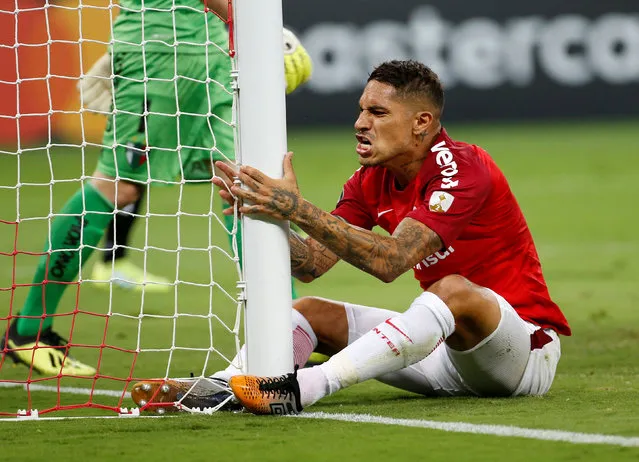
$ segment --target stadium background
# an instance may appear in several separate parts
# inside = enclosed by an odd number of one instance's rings
[[[325,0],[320,3],[284,0],[284,22],[297,32],[314,60],[315,70],[313,81],[288,100],[288,126],[341,126],[352,123],[358,95],[372,66],[386,59],[412,58],[427,62],[442,76],[447,88],[446,121],[524,120],[550,118],[633,115],[637,113],[637,83],[639,79],[639,27],[635,2],[625,0],[565,2],[541,0],[533,4],[502,1],[481,4],[467,0],[435,1],[403,0],[391,8],[382,0]],[[109,36],[109,14],[107,10],[85,7],[81,19],[74,7],[78,0],[56,0],[50,3],[64,8],[28,10],[42,4],[42,0],[16,0],[21,12],[17,21],[13,14],[0,14],[0,43],[12,46],[16,40],[25,45],[46,43],[49,37],[55,41],[49,46],[20,47],[17,52],[21,80],[46,76],[49,56],[51,77],[49,81],[52,110],[77,111],[79,101],[74,87],[80,66],[79,30],[84,41],[81,47],[84,70],[104,52],[104,45],[92,41],[107,41]],[[48,134],[49,91],[44,80],[27,81],[20,83],[20,106],[22,114],[44,114],[25,117],[20,121],[21,141],[37,140]],[[3,47],[0,51],[0,97],[3,102],[0,115],[15,115],[17,106],[16,88],[16,49]],[[52,121],[56,138],[71,141],[81,139],[78,114],[55,114]],[[100,141],[104,121],[102,117],[86,116],[84,122],[87,141]],[[6,144],[15,141],[17,133],[15,120],[2,117],[0,121],[0,142]],[[87,0],[82,5],[108,6],[108,0]],[[13,11],[13,0],[2,3],[0,11]]]
[[[639,336],[639,243],[637,236],[636,199],[639,195],[639,12],[634,1],[598,1],[476,2],[469,0],[387,2],[383,0],[312,1],[284,0],[285,23],[295,30],[315,60],[314,81],[288,99],[289,145],[297,154],[295,163],[304,195],[329,210],[339,194],[339,188],[357,166],[353,150],[352,124],[357,112],[357,97],[373,64],[388,58],[416,58],[427,62],[443,75],[448,92],[444,121],[452,136],[486,146],[506,173],[528,219],[539,249],[550,291],[572,324],[574,336],[563,341],[564,354],[553,391],[541,400],[425,400],[374,383],[357,386],[318,405],[316,411],[371,414],[400,418],[507,425],[639,437],[639,364],[636,353]],[[203,457],[212,451],[226,459],[241,447],[244,460],[288,460],[299,454],[312,461],[337,457],[370,460],[416,457],[449,457],[453,447],[456,460],[504,459],[504,444],[508,444],[508,460],[529,460],[531,452],[550,460],[583,460],[613,457],[617,460],[637,460],[638,449],[615,446],[584,446],[489,436],[457,434],[385,426],[371,432],[370,424],[321,421],[256,421],[245,415],[107,424],[56,423],[55,442],[70,445],[64,460],[114,458],[129,454],[161,460],[188,453]],[[54,42],[47,46],[12,48],[16,37],[21,44],[44,44],[50,39],[75,42],[81,26],[84,70],[104,52],[104,46],[89,41],[108,39],[109,22],[103,10],[84,8],[81,23],[76,9],[54,8],[28,11],[43,4],[42,0],[16,0],[22,13],[0,15],[0,56],[0,169],[3,186],[15,185],[17,125],[15,119],[19,91],[21,146],[43,146],[50,136],[57,143],[79,144],[82,140],[75,80],[79,74],[80,53],[78,44]],[[299,288],[304,293],[403,310],[417,291],[410,274],[387,286],[341,263],[334,271],[313,284]],[[21,455],[16,460],[41,460],[53,442],[38,435],[53,429],[40,422],[21,426],[2,423],[8,453]],[[80,170],[78,152],[56,148],[50,156],[57,176],[77,179]],[[86,141],[100,142],[104,119],[88,114],[83,119]],[[23,190],[22,207],[34,207],[50,198],[48,188]],[[47,156],[36,152],[26,155],[23,175],[49,177],[38,169]],[[23,250],[39,251],[42,244],[42,229],[21,230]],[[0,287],[9,289],[14,260],[0,256]],[[2,219],[15,219],[15,195],[2,190]],[[105,293],[86,287],[81,298],[97,312]],[[63,204],[74,185],[57,185],[53,205]],[[118,303],[139,307],[140,297],[116,293]],[[22,398],[16,393],[2,393],[0,411]],[[23,291],[0,291],[0,303],[7,307],[13,294],[20,301]],[[159,298],[149,297],[157,312],[173,307]],[[157,239],[175,240],[175,233],[162,231],[157,223]],[[35,262],[24,257],[25,282]],[[194,192],[184,200],[197,209],[199,197]],[[113,441],[112,448],[100,447],[105,431]],[[50,4],[70,8],[78,2],[55,0]],[[0,11],[14,11],[14,0],[0,4]],[[193,223],[190,231],[202,237],[207,230]],[[170,204],[173,192],[164,190],[156,193]],[[16,54],[22,82],[16,87]],[[96,152],[87,151],[87,165],[92,165]],[[82,4],[105,5],[107,0],[89,0]],[[3,251],[10,249],[3,226]],[[49,100],[55,112],[48,123]],[[189,295],[196,304],[200,292]],[[48,75],[49,80],[27,80]]]

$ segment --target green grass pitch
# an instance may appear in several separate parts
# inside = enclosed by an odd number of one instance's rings
[[[463,398],[427,399],[374,382],[357,385],[317,404],[308,411],[371,415],[397,418],[498,425],[639,437],[639,241],[638,237],[639,155],[636,120],[608,122],[456,125],[447,127],[452,137],[481,145],[489,151],[506,174],[528,220],[539,251],[551,295],[562,308],[573,328],[574,337],[562,339],[563,354],[553,389],[543,398],[489,399]],[[639,447],[576,444],[442,431],[377,424],[217,413],[212,416],[178,416],[153,419],[114,419],[23,422],[1,422],[3,454],[17,461],[65,460],[299,460],[481,460],[586,460],[639,460]],[[138,223],[131,245],[147,249],[147,267],[170,278],[188,282],[169,296],[105,290],[96,284],[83,283],[78,293],[73,286],[62,299],[55,330],[67,335],[77,299],[79,309],[104,315],[110,310],[127,316],[110,317],[106,343],[124,348],[136,348],[140,309],[160,317],[145,319],[139,335],[142,348],[170,348],[174,333],[176,347],[209,347],[209,323],[201,317],[171,318],[177,302],[180,312],[206,316],[210,299],[221,320],[232,326],[235,314],[231,298],[235,293],[235,267],[219,253],[228,249],[221,225],[205,216],[212,201],[210,187],[200,185],[183,189],[155,186],[149,196],[149,211],[156,216]],[[42,153],[26,154],[20,162],[20,192],[8,187],[18,184],[17,157],[0,153],[0,220],[41,216],[57,211],[77,186],[83,167],[78,150],[56,147],[49,163]],[[294,163],[303,195],[325,209],[332,209],[344,182],[357,167],[352,129],[289,132],[289,147],[296,152]],[[342,263],[315,283],[297,286],[301,295],[315,295],[403,311],[420,290],[410,273],[388,286]],[[132,372],[135,377],[176,376],[215,371],[224,361],[213,357],[204,368],[205,353],[177,349],[168,368],[168,351],[141,353]],[[31,404],[24,389],[0,388],[0,412],[11,412],[29,406],[44,409],[57,405],[57,393],[33,391]],[[0,289],[11,287],[14,271],[16,283],[29,283],[37,257],[20,255],[15,259],[0,255]],[[46,221],[24,221],[19,228],[17,248],[22,251],[41,252],[47,227]],[[105,327],[105,318],[78,313],[73,342],[99,343]],[[132,354],[110,349],[104,356],[102,372],[113,377],[127,377],[132,366]],[[28,289],[19,286],[14,292],[0,290],[0,317],[6,316],[10,305],[19,309]],[[232,338],[220,323],[212,322],[213,346],[229,357],[233,354]],[[89,402],[114,406],[118,398],[62,393],[59,398],[62,405]],[[0,223],[0,253],[13,251],[15,227]],[[26,369],[2,366],[0,381],[24,379]],[[98,380],[97,389],[123,390],[123,383],[107,378]],[[55,413],[63,416],[110,415],[97,409]],[[90,175],[95,164],[96,151],[88,151],[83,172]],[[65,380],[60,386],[91,387],[90,380]],[[76,356],[91,362],[96,352],[76,350]],[[208,246],[210,236],[214,264],[200,248]],[[132,257],[142,265],[144,252],[132,251]],[[212,277],[220,285],[212,290],[207,286]],[[95,254],[85,268],[89,277]],[[176,218],[178,203],[184,213]],[[56,387],[55,380],[40,383]],[[56,183],[49,187],[52,170]]]

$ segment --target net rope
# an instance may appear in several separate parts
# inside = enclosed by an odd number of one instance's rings
[[[239,255],[237,212],[230,228],[226,229],[218,197],[208,177],[189,178],[188,154],[206,148],[209,166],[214,158],[234,162],[233,153],[221,148],[214,126],[235,128],[234,109],[218,115],[216,95],[225,94],[234,99],[233,84],[210,78],[221,56],[232,62],[226,43],[179,43],[175,12],[202,15],[206,25],[221,20],[204,9],[170,0],[170,8],[149,7],[127,8],[112,0],[82,0],[55,2],[48,0],[13,0],[0,7],[0,39],[0,59],[9,64],[0,73],[0,95],[9,95],[0,113],[0,223],[0,331],[5,338],[10,325],[17,319],[29,289],[58,282],[31,282],[39,258],[47,258],[47,269],[54,253],[95,251],[86,265],[80,264],[77,280],[62,283],[68,286],[56,312],[31,318],[54,318],[53,329],[68,340],[68,354],[97,369],[96,374],[88,377],[71,376],[63,372],[53,376],[40,375],[25,364],[14,367],[6,346],[0,359],[0,416],[30,415],[33,409],[40,415],[66,410],[89,409],[92,416],[103,411],[119,412],[134,405],[127,394],[133,381],[195,376],[203,378],[228,365],[239,351],[242,305],[242,274]],[[99,154],[127,148],[134,159],[146,165],[148,179],[136,182],[145,192],[145,203],[137,214],[124,206],[113,211],[114,227],[119,217],[134,216],[137,221],[129,243],[121,247],[145,273],[161,274],[168,282],[129,282],[122,289],[115,263],[108,264],[112,277],[97,280],[92,268],[105,256],[102,244],[84,245],[84,226],[80,226],[79,244],[52,249],[52,225],[65,201],[80,187],[84,192],[92,179]],[[100,54],[119,45],[149,47],[159,41],[173,47],[171,62],[173,74],[168,79],[151,74],[153,53],[141,53],[142,79],[123,74],[107,76],[113,92],[123,85],[142,85],[144,102],[151,99],[146,90],[152,81],[172,86],[177,110],[171,114],[155,111],[152,104],[139,113],[119,107],[114,96],[110,112],[116,141],[119,117],[129,115],[148,121],[155,117],[172,117],[175,121],[176,147],[146,145],[138,149],[121,143],[103,144],[102,129],[106,113],[85,108],[85,96],[74,89],[78,79],[87,79],[87,72]],[[125,13],[142,15],[142,39],[139,44],[112,38],[115,16]],[[201,79],[179,73],[184,59],[177,51],[183,45],[201,48],[207,78]],[[152,12],[173,17],[173,39],[167,42],[146,36],[145,18]],[[206,86],[206,113],[184,107],[181,85]],[[174,179],[155,178],[153,168],[169,155],[178,157],[179,173]],[[212,146],[197,145],[188,121],[206,119],[200,128],[211,134]],[[116,168],[114,182],[116,194],[125,173]],[[144,140],[150,140],[149,123],[144,122]],[[64,392],[71,389],[84,390],[88,395]],[[84,206],[82,215],[69,215],[84,220],[88,212]],[[111,69],[118,67],[111,52]]]

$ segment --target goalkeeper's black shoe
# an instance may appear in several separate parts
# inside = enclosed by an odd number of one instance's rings
[[[229,386],[241,405],[253,414],[269,414],[278,415],[299,414],[303,409],[301,404],[299,384],[297,378],[297,365],[294,372],[277,377],[260,377],[248,375],[233,376],[229,381]]]
[[[15,363],[22,364],[32,368],[36,372],[43,375],[56,376],[60,374],[71,376],[91,376],[96,373],[96,369],[75,359],[68,354],[68,342],[58,334],[52,331],[50,327],[42,331],[39,336],[23,336],[18,334],[15,320],[10,326],[9,330],[3,334],[0,343],[0,353],[12,359]]]
[[[203,411],[208,408],[213,410],[230,411],[238,411],[243,408],[235,399],[225,380],[212,378],[152,380],[142,381],[135,384],[131,392],[132,400],[143,410],[152,410],[161,414],[165,412],[174,412],[182,410],[189,411]]]

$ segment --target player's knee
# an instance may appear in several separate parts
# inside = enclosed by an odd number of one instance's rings
[[[496,298],[486,289],[473,283],[467,279],[457,275],[450,275],[433,284],[428,290],[438,295],[451,311],[455,319],[455,333],[447,339],[447,343],[456,350],[466,350],[473,347],[493,332],[497,327],[501,318],[501,312]]]
[[[293,308],[302,314],[307,320],[316,333],[321,330],[325,330],[325,326],[330,325],[330,320],[335,317],[336,303],[319,297],[307,296],[296,299],[294,302]]]
[[[453,298],[457,298],[461,295],[466,294],[472,289],[472,283],[467,279],[460,275],[453,274],[444,277],[432,284],[428,289],[428,291],[434,293],[446,303]]]
[[[135,202],[139,199],[140,195],[140,191],[138,186],[132,183],[120,181],[118,184],[117,189],[116,203],[118,208],[120,209]]]
[[[483,288],[474,284],[467,279],[459,275],[448,275],[431,285],[427,290],[437,295],[448,307],[451,311],[457,323],[464,322],[471,322],[475,316],[480,314],[484,304],[483,297],[477,292]]]
[[[140,196],[140,186],[132,183],[121,180],[117,181],[113,178],[96,171],[93,176],[92,185],[108,200],[114,204],[120,209],[138,200]]]

